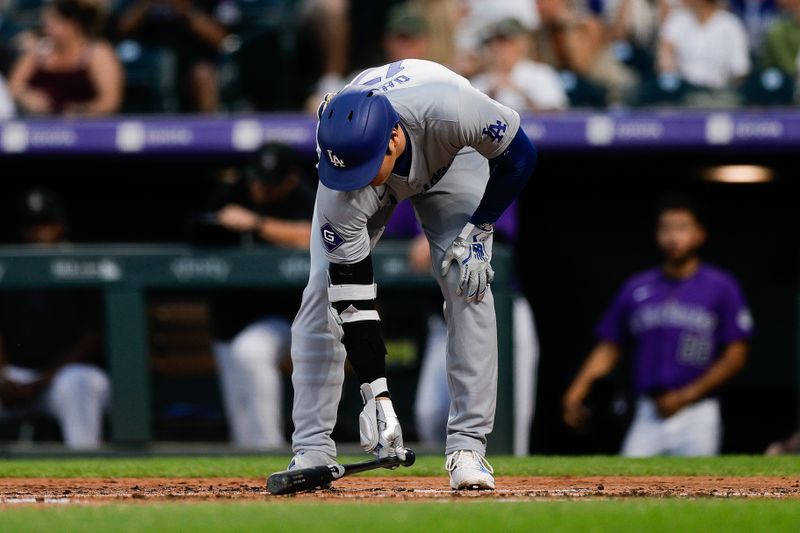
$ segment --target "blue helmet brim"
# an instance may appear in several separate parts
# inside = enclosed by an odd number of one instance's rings
[[[320,180],[324,185],[330,189],[344,192],[356,190],[364,187],[370,184],[376,177],[385,156],[385,151],[377,154],[368,160],[357,166],[343,168],[334,166],[330,161],[326,153],[321,153],[318,165],[318,172]]]

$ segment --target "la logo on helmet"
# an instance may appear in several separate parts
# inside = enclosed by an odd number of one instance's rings
[[[326,150],[330,160],[330,161],[333,166],[344,168],[346,166],[344,161],[340,159],[337,155],[333,154],[331,149]]]

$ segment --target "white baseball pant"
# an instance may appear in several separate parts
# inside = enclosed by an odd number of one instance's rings
[[[248,449],[273,449],[285,446],[282,406],[282,380],[280,372],[280,362],[288,354],[291,334],[289,321],[276,317],[266,317],[245,328],[228,342],[214,341],[213,350],[219,372],[224,404],[233,444],[238,447]]]
[[[648,397],[640,397],[637,401],[636,412],[623,444],[622,455],[630,457],[643,457],[659,455],[688,456],[710,456],[719,454],[721,442],[722,427],[719,401],[715,398],[707,398],[684,408],[666,420],[660,416],[653,400]]]
[[[108,407],[110,392],[110,381],[103,369],[87,364],[75,363],[66,365],[57,370],[52,380],[40,397],[30,409],[31,412],[41,412],[55,417],[60,425],[65,445],[72,449],[89,450],[98,448],[102,440],[102,421],[103,411]],[[38,379],[39,373],[35,370],[9,365],[2,369],[5,378],[20,384],[30,383]],[[27,414],[16,409],[5,409],[0,404],[0,418]]]

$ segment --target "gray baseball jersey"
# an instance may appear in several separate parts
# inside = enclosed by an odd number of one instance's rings
[[[423,60],[405,60],[363,71],[350,83],[371,86],[385,94],[398,114],[408,136],[412,154],[411,168],[408,177],[392,174],[385,186],[364,188],[350,192],[339,192],[320,185],[317,198],[317,209],[321,220],[323,241],[329,261],[348,264],[363,260],[370,252],[370,246],[379,236],[393,206],[400,200],[429,191],[441,180],[450,178],[447,172],[458,153],[464,155],[476,151],[489,160],[502,153],[516,134],[520,124],[520,118],[517,112],[495,101],[473,88],[465,78],[436,63]]]
[[[342,334],[328,300],[328,263],[353,264],[368,257],[398,201],[410,197],[430,244],[433,265],[440,264],[446,250],[470,218],[482,199],[489,176],[487,159],[501,154],[516,135],[520,121],[518,114],[474,89],[466,79],[435,63],[419,60],[407,60],[362,71],[352,82],[383,91],[399,115],[411,147],[411,167],[408,177],[393,174],[385,185],[341,193],[319,184],[313,222],[311,245],[311,271],[299,311],[292,326],[292,348],[294,399],[292,416],[294,421],[293,450],[297,453],[315,451],[334,457],[337,449],[330,436],[334,426],[343,383],[345,351],[341,342]],[[459,280],[458,268],[452,268],[446,277],[435,274],[446,303],[448,383],[452,400],[448,425],[446,453],[464,449],[485,453],[486,435],[492,430],[496,403],[497,371],[497,340],[493,297],[489,289],[482,303],[469,303],[456,293]]]

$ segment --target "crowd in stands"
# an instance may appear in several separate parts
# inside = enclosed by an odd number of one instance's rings
[[[749,105],[790,105],[796,102],[795,88],[800,62],[800,0],[312,0],[0,0],[0,117],[21,114],[95,115],[122,112],[187,112],[260,111],[313,109],[320,95],[340,89],[354,73],[366,67],[407,58],[436,60],[469,78],[484,91],[520,110],[555,112],[571,107],[678,105],[702,107]]]

